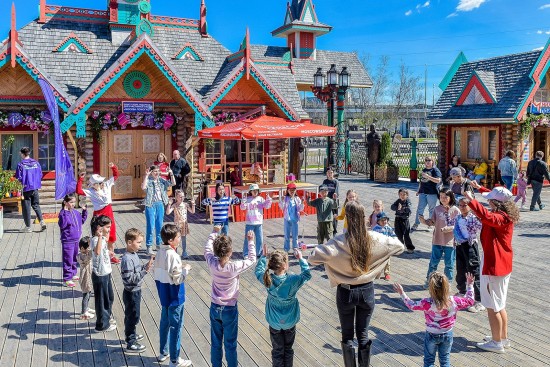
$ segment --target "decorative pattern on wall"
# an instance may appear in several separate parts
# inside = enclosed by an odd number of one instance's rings
[[[35,131],[40,131],[46,134],[53,129],[53,122],[49,111],[42,111],[35,109],[30,110],[8,111],[0,110],[0,129],[15,128],[21,126],[25,126]]]
[[[129,96],[133,98],[140,99],[146,96],[150,92],[151,88],[151,83],[149,77],[144,73],[140,71],[132,71],[126,75],[123,82],[123,86],[125,91]]]

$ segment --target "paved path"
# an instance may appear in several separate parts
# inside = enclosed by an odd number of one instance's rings
[[[9,215],[3,220],[6,231],[1,242],[0,275],[0,366],[158,366],[155,356],[158,352],[159,303],[153,279],[148,275],[143,290],[142,317],[138,330],[146,335],[144,342],[148,349],[141,356],[124,354],[122,288],[119,267],[114,266],[113,277],[115,292],[114,315],[119,322],[118,331],[106,334],[93,332],[94,322],[79,321],[81,292],[61,286],[61,251],[57,224],[50,224],[45,232],[21,235],[16,231],[22,224],[22,219]],[[549,363],[550,318],[546,298],[550,292],[546,274],[550,249],[547,243],[550,235],[550,209],[536,213],[524,212],[514,235],[515,258],[508,303],[512,349],[501,355],[479,351],[474,346],[489,330],[486,313],[475,314],[459,312],[451,358],[453,366],[543,366]],[[321,267],[312,270],[313,278],[299,293],[303,318],[297,328],[295,366],[342,366],[339,324],[335,304],[335,296]],[[387,282],[380,280],[376,282],[376,307],[370,329],[370,337],[374,339],[372,366],[417,366],[422,364],[424,324],[423,313],[408,311]],[[200,213],[192,217],[191,232],[188,242],[193,269],[187,284],[187,300],[185,306],[185,326],[182,332],[183,356],[193,360],[195,366],[208,366],[210,351],[209,310],[210,279],[202,254],[202,247],[211,227]],[[270,366],[270,340],[264,313],[266,292],[250,271],[241,277],[239,348],[239,360],[242,366]],[[404,254],[392,260],[392,280],[399,281],[412,298],[419,298],[428,294],[422,288],[430,254],[431,232],[421,230],[413,234],[413,240],[419,251],[412,255]],[[404,186],[414,192],[416,186],[409,183],[386,185],[368,183],[359,176],[341,176],[341,198],[349,188],[357,189],[360,201],[370,208],[373,199],[381,198],[387,206],[397,197],[397,187]],[[145,229],[145,216],[128,203],[117,203],[115,208],[118,230],[117,252],[123,253],[123,231],[133,226]],[[268,245],[282,247],[282,219],[271,219],[263,225]],[[237,251],[241,250],[244,232],[244,223],[230,223],[230,230]],[[302,223],[306,239],[313,243],[315,236],[315,216],[307,216]],[[309,182],[320,183],[322,176],[309,174]],[[544,190],[543,199],[550,203],[550,191]],[[291,271],[299,271],[296,261],[291,261]],[[413,194],[411,198],[416,208],[417,200]],[[86,223],[85,232],[90,230]]]

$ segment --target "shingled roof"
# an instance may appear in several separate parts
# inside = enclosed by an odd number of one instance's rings
[[[521,107],[533,83],[530,74],[542,51],[532,51],[523,53],[509,55],[471,62],[462,64],[428,116],[427,120],[434,120],[443,122],[447,119],[484,119],[507,118],[513,119],[515,114]],[[455,105],[460,96],[475,71],[479,75],[485,85],[496,100],[496,103],[486,104]]]

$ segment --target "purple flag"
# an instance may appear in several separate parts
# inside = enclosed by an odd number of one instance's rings
[[[61,134],[58,107],[52,89],[48,82],[40,78],[39,77],[38,81],[44,95],[44,97],[54,124],[55,152],[55,199],[58,200],[62,199],[65,195],[76,192],[76,182],[73,169],[70,158],[65,148]]]

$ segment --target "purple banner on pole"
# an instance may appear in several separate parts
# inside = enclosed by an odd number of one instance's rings
[[[48,82],[40,78],[39,77],[38,81],[44,95],[44,97],[54,124],[55,154],[55,199],[58,200],[62,199],[65,195],[76,192],[76,182],[73,169],[70,158],[65,148],[61,134],[58,107],[51,87]]]

